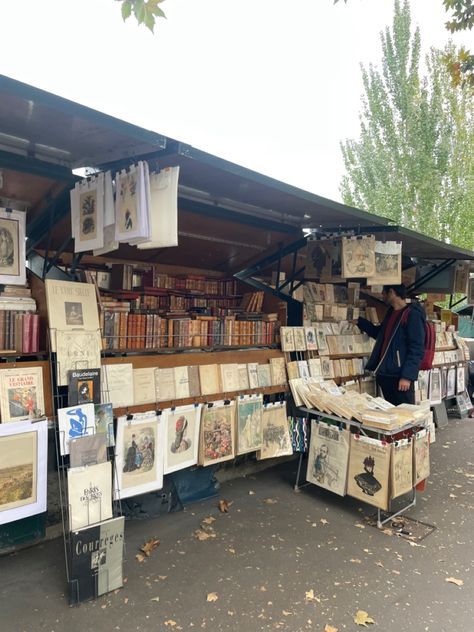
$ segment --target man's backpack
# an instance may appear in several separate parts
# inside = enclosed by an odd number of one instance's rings
[[[432,369],[435,350],[436,336],[435,327],[433,323],[425,321],[424,326],[425,331],[424,350],[424,354],[420,365],[419,370],[427,370]],[[407,323],[410,312],[410,306],[404,310],[400,322],[403,326]]]

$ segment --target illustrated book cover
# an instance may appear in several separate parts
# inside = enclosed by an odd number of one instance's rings
[[[68,406],[74,406],[78,404],[93,403],[100,403],[101,398],[100,385],[100,368],[95,369],[77,370],[68,371]]]
[[[60,455],[69,455],[69,443],[72,439],[95,434],[95,415],[94,404],[90,403],[58,409],[58,423],[59,437]]]
[[[0,405],[1,419],[2,423],[19,421],[38,418],[44,414],[44,402],[43,371],[42,367],[30,367],[23,369],[19,366],[14,369],[4,369],[0,370]]]
[[[71,531],[103,521],[112,517],[112,469],[110,460],[90,466],[69,468],[67,475],[69,516],[69,527]]]

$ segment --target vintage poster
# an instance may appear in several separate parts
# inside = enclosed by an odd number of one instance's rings
[[[26,281],[25,258],[25,233],[26,213],[19,211],[0,208],[0,284],[20,285],[24,285]]]
[[[262,409],[263,399],[262,395],[248,395],[237,398],[237,455],[261,449],[263,443],[262,420]]]
[[[308,458],[308,464],[306,477],[309,482],[342,496],[346,494],[348,464],[349,460],[349,444],[350,432],[346,430],[341,430],[338,426],[312,420],[310,444]]]
[[[222,400],[203,405],[201,420],[200,437],[199,460],[199,464],[205,466],[214,464],[234,458],[235,454],[235,402],[233,401],[227,404]]]
[[[112,465],[110,460],[99,464],[82,467],[69,468],[67,472],[69,516],[69,527],[71,531],[97,523],[112,518]]]
[[[113,407],[112,403],[94,404],[95,430],[96,434],[107,434],[107,445],[110,447],[115,445],[113,415]]]
[[[402,244],[400,242],[390,241],[383,242],[381,241],[375,241],[375,274],[366,281],[372,286],[376,285],[395,284],[399,285],[401,282]]]
[[[392,443],[392,449],[390,475],[390,494],[391,498],[396,498],[404,494],[411,492],[413,488],[413,460],[412,443],[411,439],[402,439]]]
[[[293,329],[292,327],[281,327],[280,330],[281,347],[283,352],[290,352],[295,351],[295,343]]]
[[[46,279],[45,285],[50,333],[51,351],[56,352],[56,330],[64,332],[74,330],[93,332],[97,332],[100,339],[100,331],[95,284]],[[68,368],[89,368],[71,366]],[[99,343],[99,351],[102,344]],[[99,366],[96,362],[93,366]]]
[[[351,434],[347,494],[383,510],[388,510],[389,498],[390,445],[385,442],[363,436]]]
[[[23,369],[19,366],[17,368],[0,370],[0,401],[1,419],[2,423],[21,421],[41,417],[44,413],[43,367],[31,367]]]
[[[115,364],[109,364],[101,366],[101,380],[102,402],[112,402],[114,408],[125,407],[130,406],[134,404],[134,386],[133,363],[119,363]]]
[[[456,367],[452,366],[447,369],[446,386],[446,397],[454,397],[456,393]]]
[[[124,416],[118,418],[117,425],[116,457],[117,487],[114,491],[114,499],[125,498],[161,489],[163,485],[163,456],[164,442],[163,437],[164,425],[162,419],[154,412],[134,414],[132,420]]]
[[[103,172],[77,183],[70,193],[71,207],[71,223],[72,235],[74,238],[74,252],[83,252],[103,248],[104,244],[105,187],[105,177]]]
[[[88,403],[89,404],[78,405],[66,408],[58,409],[58,426],[59,436],[60,454],[64,456],[69,454],[69,440],[81,437],[95,434],[95,417],[94,404]]]
[[[162,413],[162,419],[165,427],[164,450],[164,474],[168,474],[184,468],[192,466],[196,464],[198,460],[200,424],[202,404],[175,407],[174,409],[165,409]]]
[[[105,462],[107,459],[107,438],[105,434],[95,434],[93,435],[85,436],[70,440],[69,444],[70,458],[70,467],[80,467]]]
[[[375,273],[375,238],[372,236],[366,236],[362,237],[342,238],[342,260],[343,276],[349,278],[372,277]]]
[[[87,331],[66,331],[57,329],[55,333],[56,337],[57,371],[57,381],[60,386],[68,385],[68,375],[70,371],[82,371],[88,369],[92,369],[100,366],[101,360],[101,336],[99,330]]]
[[[427,429],[423,429],[413,435],[413,485],[416,485],[420,482],[428,478],[430,473],[429,434]]]
[[[260,460],[288,455],[292,455],[293,453],[290,431],[285,402],[276,402],[264,406],[262,413],[263,443],[261,450],[257,452],[257,459]]]
[[[47,420],[35,422],[24,421],[13,424],[0,424],[0,524],[5,524],[47,511],[46,510],[47,458],[47,443],[48,439]]]
[[[116,187],[116,226],[115,237],[116,241],[127,241],[139,236],[139,198],[138,193],[139,181],[139,173],[136,166],[132,165],[128,173],[124,170],[117,172],[115,177]]]

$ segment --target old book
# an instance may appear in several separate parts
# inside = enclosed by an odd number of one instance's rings
[[[77,467],[93,465],[107,461],[107,434],[100,433],[92,435],[80,437],[75,439],[71,439],[69,443],[70,463],[70,467]]]
[[[73,331],[55,330],[57,369],[57,379],[59,385],[68,385],[68,371],[77,371],[89,369],[93,369],[100,366],[101,362],[100,352],[101,350],[101,336],[99,330],[85,331],[87,330]]]
[[[249,383],[249,388],[251,389],[255,389],[259,387],[258,378],[258,363],[249,363],[247,364]]]
[[[322,373],[321,372],[321,359],[319,358],[310,358],[308,361],[308,366],[311,378],[312,377],[321,377]]]
[[[155,370],[155,387],[157,395],[157,402],[170,401],[176,399],[176,392],[174,374],[174,368],[160,368]]]
[[[299,378],[299,369],[298,362],[296,361],[286,362],[286,368],[288,375],[289,380]]]
[[[308,351],[315,350],[317,350],[317,341],[315,328],[313,326],[312,326],[305,327],[305,329],[306,347]]]
[[[133,376],[134,396],[133,400],[135,405],[147,404],[157,402],[157,397],[155,381],[155,372],[156,368],[152,367],[148,367],[144,368],[137,368],[133,369]]]
[[[73,531],[71,535],[71,555],[69,563],[69,601],[70,605],[90,600],[117,589],[123,585],[124,529],[125,517],[118,517],[98,523],[92,526]]]
[[[178,399],[185,399],[189,397],[189,380],[187,366],[179,366],[174,368],[174,374],[176,397]]]
[[[325,357],[321,358],[321,374],[323,378],[327,379],[335,377],[334,373],[333,364],[331,360],[328,358]]]
[[[315,327],[318,348],[320,355],[329,353],[329,349],[327,344],[325,331],[322,322]]]
[[[72,406],[77,404],[94,403],[100,403],[101,396],[100,387],[100,368],[95,369],[77,370],[72,370],[68,371],[68,406]]]
[[[67,481],[68,485],[69,529],[72,531],[112,518],[112,470],[110,460],[94,465],[71,468],[68,471]]]
[[[341,350],[339,349],[338,342],[339,336],[331,335],[327,335],[326,337],[326,341],[330,355],[336,355],[341,353]]]
[[[310,482],[342,496],[346,494],[349,453],[350,432],[346,430],[340,430],[338,426],[312,420],[311,435],[306,478]]]
[[[294,341],[295,345],[294,350],[297,351],[306,351],[306,342],[305,331],[304,327],[293,327]]]
[[[42,367],[33,367],[22,369],[19,364],[16,369],[4,369],[0,370],[0,406],[2,423],[19,421],[38,418],[44,414],[44,404],[43,371]]]
[[[305,360],[299,360],[301,361],[297,361],[299,377],[304,378],[309,378],[310,376],[308,364],[309,363]]]
[[[293,451],[285,402],[269,403],[264,406],[262,413],[263,445],[257,453],[257,459],[259,460],[284,456],[293,454]]]
[[[222,390],[223,393],[237,392],[239,389],[239,379],[238,364],[234,363],[227,364],[220,364],[220,371]]]
[[[239,385],[239,389],[240,391],[247,390],[250,388],[249,381],[249,377],[247,364],[238,364]]]
[[[130,363],[109,364],[101,366],[101,379],[102,401],[112,403],[114,408],[125,407],[133,405],[134,390],[133,371],[133,364]]]
[[[287,380],[286,375],[286,367],[285,360],[282,356],[281,358],[270,358],[271,382],[273,386],[277,386],[286,384]]]
[[[351,435],[347,493],[355,498],[384,510],[388,510],[389,492],[390,447],[388,443],[357,435]]]
[[[281,327],[280,329],[281,347],[284,352],[290,352],[295,351],[295,343],[293,329],[295,328],[289,327]]]
[[[270,387],[272,385],[271,370],[270,364],[258,364],[257,369],[259,387],[262,388]]]
[[[198,365],[192,365],[187,367],[188,372],[189,394],[190,397],[197,397],[201,395],[200,383],[199,374],[199,369]]]
[[[207,365],[199,365],[199,372],[202,395],[207,395],[219,393],[221,392],[219,364],[209,364]]]
[[[56,330],[66,331],[78,330],[99,332],[99,321],[95,286],[91,284],[46,279],[45,285],[52,352],[56,351]]]

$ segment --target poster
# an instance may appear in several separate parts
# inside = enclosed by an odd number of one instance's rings
[[[388,510],[389,494],[390,446],[390,445],[382,441],[358,435],[351,435],[347,494],[383,510]]]
[[[262,407],[263,399],[262,395],[240,396],[237,401],[237,454],[242,454],[260,449],[263,443],[262,418]]]
[[[413,463],[412,440],[407,438],[396,441],[392,444],[391,467],[391,482],[390,486],[391,494],[391,498],[396,498],[413,490]]]
[[[259,460],[287,455],[292,455],[293,451],[285,402],[278,402],[269,404],[264,406],[262,413],[263,444],[261,450],[257,452],[257,459]]]
[[[235,402],[233,401],[226,403],[222,400],[203,405],[201,419],[199,449],[199,463],[204,466],[211,465],[234,458],[235,454]]]
[[[69,519],[69,527],[71,531],[112,518],[112,465],[109,460],[98,464],[81,467],[69,468],[67,472]]]
[[[375,273],[375,238],[372,236],[342,238],[342,262],[343,276],[349,278],[372,277]]]
[[[20,285],[24,285],[26,281],[25,256],[25,235],[26,213],[19,211],[0,208],[0,284]]]
[[[64,456],[69,454],[69,443],[72,439],[95,434],[95,417],[94,404],[90,403],[58,409],[58,420],[59,438],[60,454]]]
[[[346,430],[341,430],[338,426],[312,420],[310,445],[306,478],[310,482],[342,496],[346,494],[348,464],[349,460],[349,444],[350,432]]]
[[[423,429],[413,435],[413,485],[415,485],[429,477],[430,471],[429,439],[429,433],[427,429]]]
[[[187,467],[193,466],[197,463],[198,459],[200,424],[202,405],[190,405],[177,407],[173,409],[169,408],[162,411],[162,419],[165,427],[164,450],[164,474],[168,474]]]

